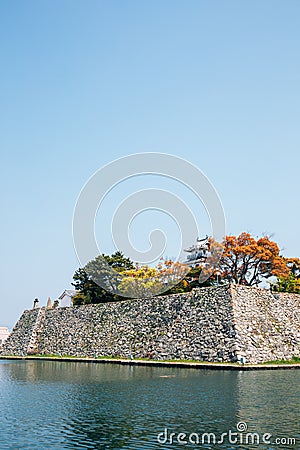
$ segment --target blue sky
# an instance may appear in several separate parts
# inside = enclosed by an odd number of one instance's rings
[[[247,229],[255,235],[272,232],[286,256],[300,256],[298,183],[300,134],[300,57],[300,3],[296,1],[167,1],[65,1],[51,0],[22,2],[7,0],[0,3],[0,70],[1,226],[2,248],[0,324],[12,327],[23,309],[31,307],[36,296],[44,305],[49,295],[53,300],[70,284],[74,270],[78,267],[72,240],[72,216],[77,196],[87,179],[100,167],[119,157],[138,152],[166,152],[185,158],[200,168],[212,182],[220,195],[227,219],[227,232],[235,234]],[[108,220],[103,212],[103,227]]]

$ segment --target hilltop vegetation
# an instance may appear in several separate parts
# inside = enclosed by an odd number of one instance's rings
[[[221,244],[210,239],[210,247],[217,246],[222,249],[222,256],[217,266],[205,283],[199,284],[199,275],[207,269],[204,264],[189,268],[185,265],[171,260],[163,260],[155,267],[143,266],[135,263],[118,251],[111,256],[105,255],[100,255],[92,261],[84,268],[78,268],[73,277],[74,281],[73,285],[78,292],[73,301],[75,305],[108,302],[120,300],[127,296],[145,297],[161,293],[167,294],[191,291],[195,287],[231,283],[249,286],[258,286],[261,282],[270,280],[271,289],[278,292],[300,293],[300,258],[286,258],[280,254],[279,245],[266,236],[256,239],[248,233],[243,232],[238,236],[226,236]],[[101,279],[102,287],[93,280]],[[112,277],[109,267],[113,268],[115,272]],[[170,286],[168,290],[164,289],[164,285]]]

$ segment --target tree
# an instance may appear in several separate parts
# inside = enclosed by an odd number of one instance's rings
[[[134,266],[131,260],[118,251],[110,256],[104,254],[100,255],[86,265],[85,268],[79,268],[75,273],[73,277],[74,283],[71,283],[79,293],[73,297],[73,304],[75,305],[101,303],[115,301],[122,299],[123,298],[113,293],[115,286],[113,285],[116,276],[114,271],[113,276],[108,267],[112,267],[117,272],[121,272],[127,269],[132,269]],[[95,282],[94,278],[96,281],[101,279],[101,284],[107,283],[108,289],[105,289]]]
[[[288,276],[289,272],[285,260],[280,254],[280,250],[277,244],[270,240],[268,236],[263,236],[257,240],[248,233],[244,232],[237,236],[226,236],[223,242],[223,246],[224,252],[221,258],[219,266],[221,273],[221,279],[238,284],[246,285],[250,286],[259,284],[263,279],[267,279],[273,276],[280,277]]]
[[[189,269],[186,265],[178,262],[174,262],[170,259],[161,260],[157,266],[153,268],[146,265],[142,266],[137,264],[135,268],[128,271],[122,272],[122,279],[119,285],[119,290],[126,296],[137,298],[146,298],[161,294],[170,294],[190,291],[191,289],[188,282],[184,278]]]
[[[275,292],[284,292],[300,294],[300,279],[291,274],[290,274],[286,277],[279,277],[277,283],[273,288]]]
[[[95,283],[83,268],[79,268],[75,273],[73,277],[74,282],[72,284],[79,293],[73,297],[73,304],[76,305],[93,303],[97,303],[97,299],[104,301],[103,294],[100,287]]]
[[[290,274],[294,276],[298,279],[300,278],[300,259],[298,258],[287,258],[285,259],[287,267],[290,271]]]
[[[244,232],[237,236],[226,236],[221,244],[210,239],[209,256],[204,266],[189,268],[185,265],[169,259],[161,262],[154,268],[147,266],[135,265],[119,251],[110,256],[102,254],[91,261],[83,268],[78,269],[73,276],[74,281],[73,285],[78,293],[73,299],[73,305],[108,302],[121,300],[125,297],[142,298],[149,297],[163,293],[168,294],[188,292],[195,287],[215,285],[217,281],[221,283],[228,282],[250,286],[259,285],[262,281],[275,276],[278,281],[274,289],[278,291],[300,292],[300,259],[296,258],[287,259],[280,255],[280,250],[276,242],[272,241],[266,236],[256,239],[248,233]],[[199,277],[204,274],[203,282],[199,284]]]
[[[134,269],[129,270],[122,273],[122,279],[119,286],[119,290],[124,294],[124,296],[135,298],[146,298],[151,297],[160,293],[163,289],[163,285],[159,279],[159,273],[156,268],[152,268],[146,265],[142,266],[137,265]]]
[[[274,287],[274,291],[279,292],[284,292],[295,293],[300,294],[300,258],[286,258],[285,261],[287,267],[289,271],[288,275],[284,276],[279,276],[277,282]]]
[[[216,281],[216,277],[213,270],[212,275],[203,282],[199,283],[199,278],[201,274],[205,269],[205,268],[201,266],[198,266],[191,268],[185,278],[185,279],[188,283],[190,289],[201,287],[206,287],[214,285]]]
[[[78,292],[73,298],[73,305],[91,304],[123,300],[124,297],[143,298],[154,296],[163,293],[167,294],[184,292],[192,290],[189,284],[184,278],[189,269],[187,266],[178,262],[174,262],[170,259],[162,261],[154,268],[144,265],[134,264],[130,259],[125,257],[122,253],[118,252],[110,256],[106,255],[100,255],[90,262],[83,268],[79,268],[75,273],[73,277],[74,282],[72,284]],[[112,267],[115,271],[110,271]]]
[[[162,291],[165,295],[169,294],[185,292],[190,291],[191,289],[186,278],[189,271],[189,267],[185,264],[169,259],[161,260],[157,266],[158,275],[161,285],[165,287]]]

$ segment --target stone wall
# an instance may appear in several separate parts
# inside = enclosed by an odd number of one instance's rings
[[[136,358],[199,360],[210,361],[235,361],[243,357],[248,362],[258,362],[277,359],[288,359],[294,356],[300,356],[300,296],[279,294],[275,297],[269,291],[252,288],[229,286],[194,289],[191,293],[157,297],[145,300],[126,300],[121,302],[53,309],[42,308],[24,312],[2,350],[2,354],[24,355],[29,353],[54,354],[77,356],[109,356],[129,358],[131,354]]]
[[[232,286],[231,289],[233,312],[235,318],[238,346],[238,352],[245,356],[246,360],[257,363],[265,361],[286,359],[290,359],[294,356],[300,356],[300,295],[283,293],[273,295],[269,290],[250,287]]]
[[[31,310],[25,310],[14,328],[12,332],[4,344],[1,350],[1,354],[12,355],[25,355],[28,353],[28,349],[33,333],[39,313],[39,309],[35,309]]]

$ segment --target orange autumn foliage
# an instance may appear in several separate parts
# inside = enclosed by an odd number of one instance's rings
[[[287,276],[289,273],[285,258],[280,255],[280,250],[276,242],[271,241],[268,236],[261,237],[257,240],[248,233],[244,232],[237,236],[226,236],[222,244],[224,251],[220,263],[221,277],[236,284],[251,285],[258,285],[263,279],[267,279],[272,276],[281,277]]]

